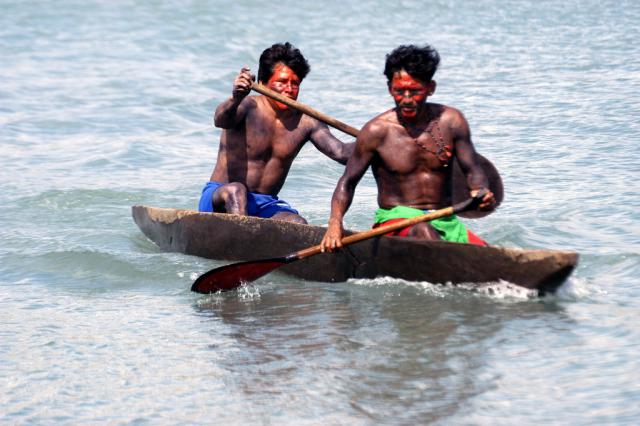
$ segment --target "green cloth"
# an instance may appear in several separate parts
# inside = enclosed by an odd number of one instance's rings
[[[469,241],[466,226],[454,215],[436,219],[428,222],[441,236],[443,240],[452,242],[463,243],[468,243]],[[390,209],[384,209],[380,208],[376,210],[375,219],[375,223],[381,223],[395,219],[406,219],[415,217],[429,213],[422,210],[405,206],[397,206]]]

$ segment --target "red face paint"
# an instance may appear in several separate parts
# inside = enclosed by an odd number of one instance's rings
[[[403,118],[411,119],[416,117],[427,98],[432,92],[431,82],[427,83],[414,78],[404,70],[395,73],[389,85],[389,91],[395,101],[398,111]]]
[[[301,81],[295,73],[295,72],[285,65],[281,63],[275,65],[273,74],[266,84],[267,87],[279,93],[292,99],[296,100],[298,96]],[[285,110],[289,108],[286,105],[276,101],[270,100],[271,103],[281,110]]]

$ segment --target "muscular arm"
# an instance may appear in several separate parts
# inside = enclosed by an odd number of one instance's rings
[[[323,123],[317,122],[310,135],[310,139],[311,141],[317,149],[330,158],[342,164],[346,164],[354,150],[355,146],[355,143],[343,143],[331,134],[327,125]]]
[[[343,219],[344,215],[350,206],[354,196],[355,188],[369,166],[375,154],[377,147],[382,139],[380,126],[370,123],[361,131],[356,141],[354,150],[348,161],[343,175],[338,182],[333,194],[331,204],[331,214],[327,231],[321,243],[323,253],[326,250],[331,251],[342,246],[341,241],[343,230]]]
[[[482,167],[479,162],[478,156],[471,140],[471,135],[468,123],[464,116],[458,111],[452,109],[452,115],[450,123],[450,127],[455,150],[455,154],[467,180],[467,185],[470,191],[470,195],[474,196],[480,188],[489,190],[489,181]],[[492,207],[495,202],[493,193],[490,190],[483,199],[483,203],[480,206],[481,209],[488,209]]]
[[[249,94],[254,77],[250,72],[248,68],[242,68],[240,72],[235,79],[232,92],[232,96],[217,107],[214,116],[214,123],[217,128],[230,129],[235,127],[245,118],[248,107],[249,101],[245,101],[246,96]]]

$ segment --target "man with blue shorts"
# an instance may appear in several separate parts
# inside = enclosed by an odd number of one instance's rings
[[[199,204],[199,211],[248,215],[302,223],[307,223],[296,210],[277,196],[284,183],[293,161],[306,142],[311,141],[316,148],[335,161],[345,164],[353,151],[354,143],[344,144],[331,134],[326,124],[264,96],[248,96],[255,78],[248,68],[243,68],[234,80],[232,96],[217,107],[214,118],[214,124],[222,130],[217,160],[209,182],[204,187]],[[292,99],[297,99],[301,82],[310,70],[309,65],[298,49],[289,43],[275,44],[263,52],[259,61],[258,80],[272,90]]]

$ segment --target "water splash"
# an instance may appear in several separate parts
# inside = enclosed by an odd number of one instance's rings
[[[353,279],[348,281],[348,283],[357,285],[375,287],[401,287],[418,289],[423,293],[431,296],[440,297],[455,297],[459,296],[461,292],[477,294],[499,300],[513,300],[518,301],[534,299],[538,297],[538,292],[503,280],[495,282],[479,283],[463,283],[453,284],[449,282],[444,284],[439,284],[422,281],[420,282],[409,281],[388,277],[378,277],[374,279]]]
[[[258,286],[249,283],[245,283],[240,286],[237,291],[237,296],[240,300],[247,301],[255,301],[260,300],[261,294]]]
[[[607,295],[609,293],[602,288],[594,284],[585,278],[577,276],[571,276],[557,291],[555,295],[558,299],[563,300],[571,301],[588,300],[594,297]]]

